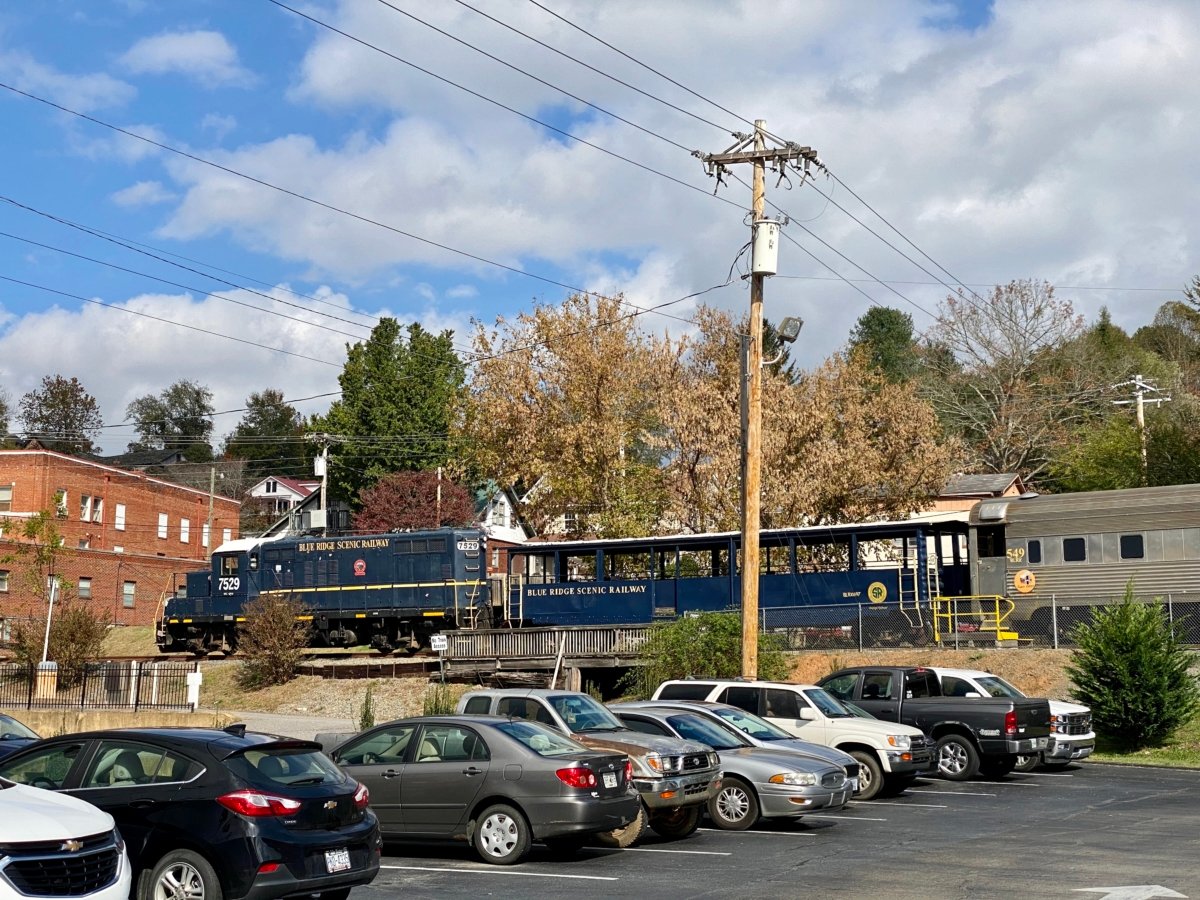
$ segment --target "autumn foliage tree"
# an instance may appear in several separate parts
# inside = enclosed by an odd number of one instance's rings
[[[353,517],[353,526],[356,531],[370,533],[467,526],[473,522],[475,515],[473,500],[466,490],[459,485],[445,478],[439,479],[436,472],[423,471],[419,472],[398,472],[385,476],[360,494],[360,508]]]
[[[89,453],[103,423],[98,402],[75,377],[68,379],[58,375],[43,377],[40,387],[23,395],[19,402],[18,419],[28,436],[36,438],[47,448],[72,453]]]

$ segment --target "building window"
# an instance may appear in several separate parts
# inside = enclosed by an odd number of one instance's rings
[[[124,553],[124,548],[120,545],[114,545],[113,550],[114,553]]]
[[[206,522],[202,528],[202,545],[205,549],[209,547],[210,535],[210,524]]]
[[[1082,562],[1086,561],[1086,539],[1081,537],[1063,538],[1063,562]]]
[[[222,533],[222,542],[225,543],[229,542],[231,539],[231,529],[225,528]]]
[[[264,490],[265,493],[272,494],[277,493],[278,489],[278,483],[273,480],[267,480]]]
[[[126,520],[126,505],[118,503],[115,507],[114,525],[115,529],[121,531],[125,530]]]
[[[92,579],[89,577],[80,577],[78,581],[77,590],[78,597],[81,599],[90,599],[92,595]]]
[[[5,570],[0,570],[0,592],[9,592],[9,571]]]
[[[158,518],[158,539],[166,539],[168,536],[168,514],[164,513],[159,513]]]
[[[80,519],[83,521],[90,521],[91,518],[93,498],[89,495],[83,494],[80,498]]]
[[[13,487],[12,483],[7,485],[0,485],[0,512],[7,512],[11,511],[12,503]]]
[[[103,512],[104,502],[103,498],[97,497],[93,499],[91,521],[94,523],[103,523]]]
[[[68,495],[66,489],[60,488],[55,491],[55,503],[57,516],[64,519],[68,513]]]
[[[1119,540],[1120,548],[1120,559],[1143,559],[1145,555],[1144,548],[1143,534],[1126,534],[1120,536]]]
[[[136,582],[126,580],[123,584],[123,608],[134,608],[136,595]]]
[[[80,538],[78,541],[78,549],[90,549],[90,538]]]
[[[180,521],[180,541],[183,543],[188,543],[190,535],[190,520],[183,517]]]

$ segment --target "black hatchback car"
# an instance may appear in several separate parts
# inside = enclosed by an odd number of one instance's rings
[[[72,794],[111,814],[126,842],[138,900],[267,900],[301,893],[318,894],[325,900],[345,900],[353,886],[370,883],[378,873],[381,843],[377,819],[368,806],[368,790],[324,757],[317,743],[246,732],[241,725],[222,730],[197,728],[121,729],[74,734],[41,741],[0,761],[0,775],[15,782]]]

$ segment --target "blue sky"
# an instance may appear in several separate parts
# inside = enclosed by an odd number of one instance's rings
[[[1197,272],[1194,165],[1198,10],[1187,2],[1089,4],[804,2],[762,13],[757,2],[561,0],[547,5],[721,105],[818,150],[829,168],[941,264],[973,285],[1037,276],[1064,286],[1085,316],[1108,304],[1119,324],[1135,328]],[[745,190],[735,183],[715,201],[699,163],[678,148],[618,123],[455,44],[375,0],[320,0],[295,7],[495,99],[697,188],[690,190],[516,117],[262,0],[44,0],[0,9],[0,81],[349,211],[568,286],[625,294],[643,307],[722,283],[745,236]],[[49,214],[234,272],[219,277],[275,299],[181,270],[3,202],[0,243],[0,276],[288,350],[310,360],[286,356],[0,280],[0,387],[13,403],[49,372],[78,376],[100,400],[107,422],[121,422],[128,401],[183,377],[211,385],[218,409],[238,407],[250,391],[273,386],[296,398],[334,389],[344,345],[383,313],[455,330],[458,346],[467,349],[472,318],[486,322],[565,297],[565,288],[465,259],[159,150],[3,90],[0,194]],[[446,0],[389,0],[399,7],[691,149],[721,150],[743,123],[602,47],[523,0],[488,3],[489,14],[646,91],[635,93]],[[809,365],[840,345],[869,300],[906,309],[923,329],[947,289],[912,266],[808,186],[787,192],[771,183],[771,199],[840,252],[894,286],[834,281],[830,269],[785,243],[780,277],[768,285],[768,316],[801,315],[808,323],[796,354]],[[866,277],[793,225],[788,231],[844,277]],[[881,232],[887,229],[830,180],[813,184]],[[706,295],[706,302],[741,310],[746,295],[740,282]],[[645,328],[685,333],[687,321],[647,314]],[[62,248],[143,273],[118,272],[28,242]],[[653,98],[666,99],[722,127],[671,110]],[[115,429],[105,448],[118,452],[129,435]],[[693,301],[670,310],[686,320]]]

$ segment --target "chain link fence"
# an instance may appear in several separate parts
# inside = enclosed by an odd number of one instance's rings
[[[194,711],[194,704],[189,699],[189,675],[199,672],[198,661],[174,661],[152,662],[124,661],[86,663],[76,677],[68,677],[56,670],[12,662],[0,663],[0,707],[35,709],[127,709],[134,711],[145,708]]]
[[[996,647],[995,603],[991,601],[964,600],[940,605],[941,616],[935,629],[933,611],[928,604],[847,604],[760,608],[760,630],[774,636],[783,650],[857,650],[914,647]],[[1039,648],[1074,648],[1074,628],[1091,620],[1094,609],[1123,602],[1121,596],[1065,600],[1052,596],[1048,598],[1014,597],[1010,613],[1008,602],[1000,601],[1001,630],[1017,635],[1006,645]],[[1186,644],[1200,646],[1200,592],[1173,592],[1160,597],[1137,598],[1139,603],[1160,603],[1168,620],[1176,624]]]

